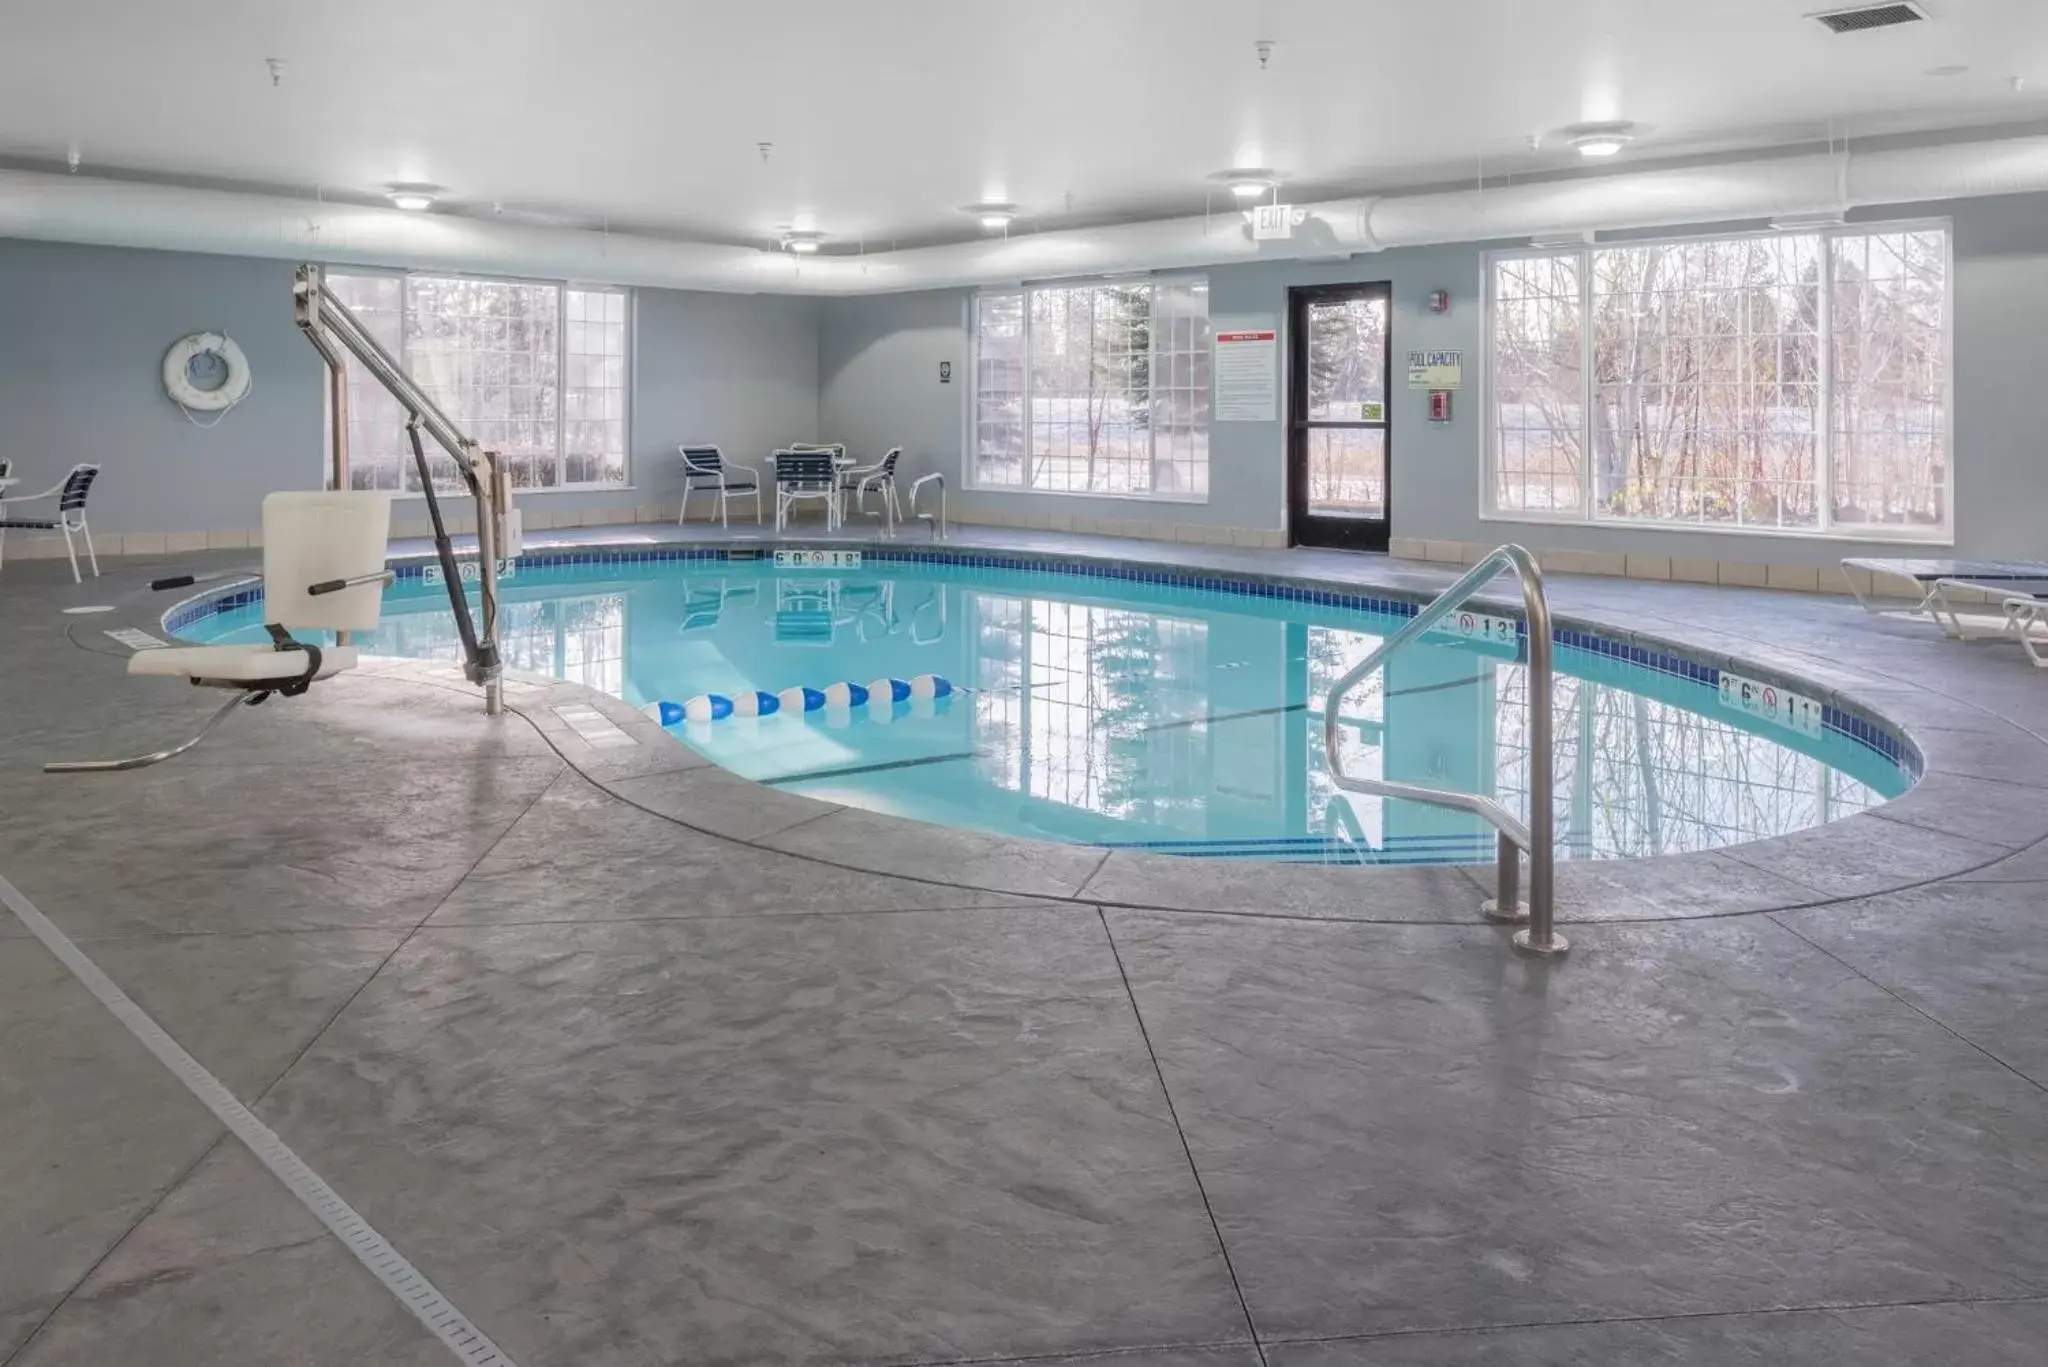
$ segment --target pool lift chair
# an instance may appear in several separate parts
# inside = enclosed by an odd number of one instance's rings
[[[487,716],[503,712],[503,674],[498,639],[500,565],[520,554],[521,527],[508,474],[498,454],[462,433],[325,283],[322,266],[300,265],[293,284],[294,320],[328,367],[328,490],[272,493],[263,502],[265,643],[147,649],[129,658],[129,674],[188,678],[194,685],[234,690],[197,735],[177,746],[129,759],[47,763],[45,773],[117,772],[153,766],[191,750],[239,706],[259,705],[273,695],[300,696],[314,683],[355,667],[359,655],[349,636],[377,625],[384,587],[395,578],[387,566],[391,494],[354,489],[349,467],[349,357],[394,397],[407,413],[406,431],[433,535],[433,546],[463,649],[463,676],[483,690]],[[423,431],[445,451],[475,504],[476,562],[458,563],[422,439]],[[153,590],[173,589],[211,580],[252,578],[245,570],[172,576],[152,582]],[[299,639],[293,631],[334,633],[331,644]],[[474,580],[479,601],[474,617],[465,586]]]
[[[125,759],[50,763],[44,769],[51,773],[117,772],[153,766],[191,750],[239,706],[258,706],[272,696],[299,697],[314,683],[356,667],[356,646],[319,642],[293,633],[347,633],[374,629],[379,621],[383,589],[395,577],[385,566],[392,496],[381,492],[343,491],[271,493],[263,502],[263,615],[268,642],[141,649],[129,658],[127,673],[140,677],[186,677],[195,686],[230,690],[233,694],[192,738],[166,749]],[[173,585],[194,582],[181,576]]]

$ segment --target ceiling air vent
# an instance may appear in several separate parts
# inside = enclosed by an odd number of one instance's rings
[[[1816,14],[1811,16],[1835,34],[1858,32],[1924,21],[1930,16],[1916,3],[1885,3],[1858,6]]]

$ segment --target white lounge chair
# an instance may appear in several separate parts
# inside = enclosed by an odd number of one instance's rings
[[[1850,592],[1867,613],[1899,620],[1931,622],[1950,638],[1963,641],[2011,640],[2020,642],[2037,664],[2043,662],[2035,647],[2048,644],[2048,612],[2044,612],[2042,595],[2048,595],[2048,564],[2034,562],[1851,558],[1841,561]],[[1858,579],[1859,573],[1871,576],[1868,590]]]
[[[262,502],[264,613],[267,643],[169,647],[139,651],[128,660],[129,675],[188,678],[193,685],[233,690],[234,694],[190,740],[163,750],[126,759],[51,763],[44,767],[50,773],[107,772],[143,768],[174,758],[199,744],[236,706],[261,704],[273,694],[289,697],[302,695],[311,684],[356,667],[359,653],[354,645],[320,644],[294,637],[293,632],[356,632],[374,629],[380,618],[383,588],[394,578],[385,566],[392,494],[345,491],[271,493]]]

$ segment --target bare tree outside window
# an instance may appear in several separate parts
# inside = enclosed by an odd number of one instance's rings
[[[1947,241],[1944,231],[1867,233],[1835,240],[1832,283],[1832,515],[1844,526],[1898,525],[1937,528],[1947,525],[1948,461]]]
[[[516,488],[623,484],[626,477],[626,295],[620,291],[543,283],[425,275],[336,274],[327,276],[330,287],[466,435],[499,452]],[[349,360],[351,482],[354,487],[417,493],[419,482],[398,401]],[[436,491],[457,492],[464,486],[452,460],[429,441],[425,448]]]
[[[1809,528],[1817,526],[1818,335],[1821,241],[1816,235],[1698,241],[1596,250],[1592,256],[1593,379],[1591,505],[1596,516],[1734,525]]]
[[[1579,255],[1500,259],[1493,271],[1493,447],[1495,455],[1494,503],[1500,510],[1559,511],[1581,507],[1580,485],[1585,413],[1581,287],[1584,274]]]
[[[1387,304],[1383,297],[1315,300],[1307,308],[1308,421],[1314,422],[1379,422],[1385,417]],[[1386,429],[1312,428],[1308,433],[1307,471],[1310,508],[1377,517],[1384,513],[1386,492],[1384,486]]]
[[[1497,258],[1491,269],[1491,498],[1494,509],[1723,528],[1819,531],[1883,527],[1940,531],[1948,522],[1947,232],[1935,227],[1905,230],[1841,230],[1609,246]]]
[[[986,486],[1083,493],[1201,497],[1207,493],[1210,344],[1206,281],[1177,280],[1129,284],[1093,284],[986,293],[977,298],[975,317],[975,481]]]

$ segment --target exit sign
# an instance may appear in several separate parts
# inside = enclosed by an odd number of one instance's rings
[[[1253,211],[1253,240],[1291,240],[1295,221],[1293,205],[1257,205]]]

